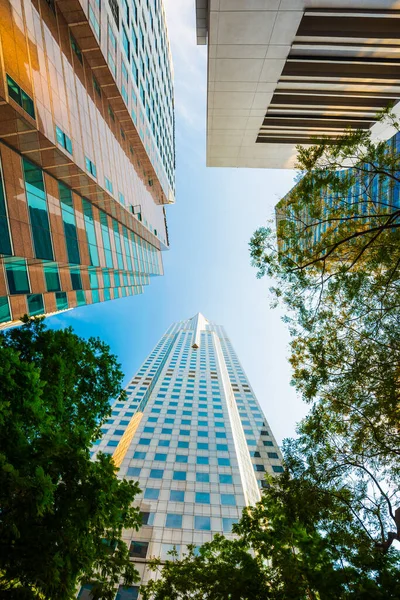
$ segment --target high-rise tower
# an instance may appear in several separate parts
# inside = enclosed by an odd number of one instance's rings
[[[127,386],[128,399],[126,403],[116,402],[113,406],[112,415],[103,428],[104,436],[94,448],[94,456],[99,451],[110,453],[120,468],[120,476],[138,480],[142,491],[138,501],[143,517],[143,525],[139,532],[126,532],[126,540],[143,581],[147,580],[146,561],[151,555],[165,557],[175,544],[181,556],[188,544],[200,545],[210,540],[215,532],[229,534],[233,523],[238,520],[244,507],[258,501],[266,472],[277,473],[282,471],[280,452],[248,380],[223,327],[210,322],[200,313],[192,318],[171,326]],[[129,598],[137,598],[137,588],[131,588]],[[88,590],[82,590],[83,598]]]
[[[61,1],[47,0],[0,1],[0,260],[0,327],[12,323],[25,313],[30,315],[47,314],[83,305],[140,293],[153,275],[162,274],[161,251],[169,247],[164,205],[174,201],[174,123],[172,66],[162,1],[116,0]]]

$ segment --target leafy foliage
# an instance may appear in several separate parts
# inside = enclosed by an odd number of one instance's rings
[[[117,479],[115,467],[109,456],[100,454],[95,462],[90,461],[90,446],[100,435],[100,425],[110,413],[110,399],[121,395],[122,372],[119,365],[106,344],[97,339],[82,340],[69,329],[57,331],[47,329],[41,319],[27,320],[24,325],[0,335],[0,592],[12,598],[74,599],[78,582],[93,581],[95,597],[114,598],[116,585],[121,577],[128,583],[137,580],[136,572],[129,560],[127,545],[120,540],[123,527],[137,528],[140,520],[137,510],[130,506],[138,490],[138,484]]]
[[[286,318],[292,337],[290,360],[293,368],[293,382],[305,401],[312,404],[311,412],[299,427],[298,455],[306,456],[315,478],[321,474],[350,489],[354,510],[368,526],[369,535],[383,552],[388,551],[394,539],[400,539],[400,511],[398,458],[400,453],[400,390],[399,385],[400,357],[400,177],[399,133],[389,142],[373,143],[370,132],[350,131],[332,145],[324,144],[299,151],[300,178],[296,187],[277,206],[278,245],[272,229],[263,228],[256,232],[250,243],[252,260],[260,276],[267,275],[274,279],[275,302],[282,302],[288,312]],[[396,132],[400,130],[399,124],[392,115],[384,115]]]

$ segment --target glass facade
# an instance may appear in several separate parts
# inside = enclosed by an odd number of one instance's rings
[[[111,420],[103,425],[103,439],[93,447],[93,458],[99,451],[111,453],[122,477],[138,480],[142,493],[136,502],[147,519],[138,533],[125,532],[127,544],[140,549],[141,554],[132,555],[142,576],[142,582],[146,581],[145,560],[152,555],[166,557],[175,545],[181,557],[189,543],[198,546],[207,541],[217,532],[229,534],[234,523],[238,521],[245,506],[258,501],[264,482],[265,471],[272,474],[281,470],[281,454],[231,343],[223,328],[198,315],[190,319],[172,325],[125,388],[128,395],[126,403],[114,402]],[[120,443],[121,435],[133,420],[137,424],[128,445]]]
[[[172,64],[162,1],[115,0],[84,3],[79,0],[80,25],[70,34],[70,10],[61,3],[44,12],[34,3],[26,15],[17,11],[6,11],[3,25],[9,36],[0,67],[2,79],[5,83],[4,102],[0,106],[0,139],[7,138],[7,145],[0,141],[0,283],[4,301],[0,313],[0,329],[16,324],[23,315],[45,314],[142,293],[153,276],[163,274],[161,253],[169,244],[164,205],[173,203],[175,162]],[[102,54],[105,66],[98,70]],[[93,52],[82,52],[89,45]],[[42,56],[40,61],[31,57]]]

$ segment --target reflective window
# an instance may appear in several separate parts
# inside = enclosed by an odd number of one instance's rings
[[[202,516],[195,516],[194,521],[194,528],[197,530],[210,531],[211,529],[211,521],[210,517]]]
[[[182,516],[183,515],[179,514],[170,513],[166,515],[166,525],[164,525],[168,528],[182,528]]]
[[[184,502],[184,500],[185,492],[180,490],[170,490],[170,501],[180,502]]]

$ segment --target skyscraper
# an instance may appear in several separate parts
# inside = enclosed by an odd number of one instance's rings
[[[98,451],[112,453],[115,462],[120,468],[120,476],[139,481],[142,493],[138,500],[144,523],[139,532],[126,532],[126,540],[143,582],[147,580],[146,561],[151,555],[165,558],[174,545],[181,556],[188,544],[201,545],[218,532],[228,534],[245,506],[258,502],[266,471],[272,474],[282,472],[280,451],[230,341],[222,327],[209,321],[200,313],[193,318],[173,324],[164,335],[127,386],[128,399],[126,403],[115,402],[111,417],[103,427],[104,436],[94,448],[94,457]],[[132,588],[130,598],[137,598],[137,588]]]
[[[380,110],[398,101],[400,97],[398,3],[390,0],[196,0],[197,42],[208,45],[207,126],[207,166],[241,167],[293,168],[296,158],[296,144],[307,144],[316,136],[328,135],[334,137],[342,134],[347,127],[366,129],[373,127],[377,135],[390,138],[396,131],[385,131],[375,125],[376,115]]]
[[[63,1],[45,0],[24,0],[20,3],[0,0],[1,35],[0,98],[0,323],[8,325],[24,314],[47,314],[83,305],[140,293],[153,275],[163,273],[161,253],[169,244],[164,205],[174,202],[174,123],[172,66],[162,1],[116,0]]]

